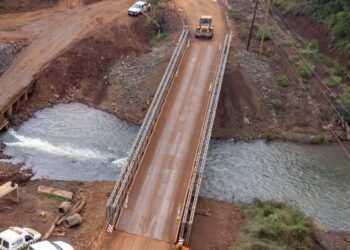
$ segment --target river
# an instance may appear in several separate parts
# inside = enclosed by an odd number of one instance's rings
[[[287,202],[298,207],[306,213],[332,229],[350,231],[350,168],[349,159],[337,145],[326,145],[318,146],[304,145],[285,142],[273,142],[267,143],[261,140],[250,142],[240,142],[213,140],[210,147],[201,193],[202,195],[227,201],[244,202],[257,198],[264,200],[272,199]],[[77,103],[61,104],[38,111],[34,117],[15,130],[11,129],[7,132],[0,135],[0,139],[6,143],[5,153],[13,157],[12,162],[24,162],[27,167],[31,167],[36,173],[35,178],[43,178],[67,180],[115,180],[127,156],[127,152],[130,147],[137,133],[138,127],[121,120],[110,114]]]

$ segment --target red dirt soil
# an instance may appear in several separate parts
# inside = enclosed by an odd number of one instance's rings
[[[30,11],[48,8],[56,6],[59,0],[1,0],[0,3],[0,14],[9,13],[21,12]]]

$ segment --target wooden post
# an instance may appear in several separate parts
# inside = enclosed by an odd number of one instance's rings
[[[254,12],[252,22],[249,36],[248,40],[247,49],[249,52],[251,38],[254,26],[256,15],[258,5],[259,1],[260,0],[256,0],[256,3]]]

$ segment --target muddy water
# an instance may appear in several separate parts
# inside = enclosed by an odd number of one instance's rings
[[[60,104],[53,107],[44,109],[36,113],[34,118],[26,122],[17,131],[10,130],[1,136],[6,145],[5,153],[15,158],[11,161],[24,162],[27,167],[31,167],[36,173],[35,178],[47,178],[69,180],[89,180],[112,179],[116,178],[125,159],[127,151],[130,147],[137,133],[138,127],[121,120],[112,115],[89,107],[81,104],[74,103],[72,104]]]
[[[302,145],[280,142],[266,143],[262,141],[258,141],[247,143],[238,143],[214,140],[211,145],[207,163],[205,176],[202,187],[202,195],[229,201],[242,202],[257,198],[265,200],[274,199],[288,202],[300,208],[306,213],[333,229],[350,231],[350,161],[338,147],[333,145],[316,146]],[[3,133],[0,137],[7,145],[5,153],[14,157],[12,161],[25,162],[26,166],[31,167],[36,171],[36,178],[44,177],[54,179],[77,180],[96,180],[107,179],[114,180],[118,174],[126,156],[127,151],[136,135],[138,128],[111,115],[81,104],[62,104],[36,112],[35,118],[24,123],[20,128]]]
[[[339,147],[334,145],[311,146],[280,142],[267,143],[260,141],[245,143],[238,143],[218,141],[212,141],[210,152],[207,162],[205,177],[201,191],[203,195],[228,201],[244,202],[257,198],[264,200],[272,199],[288,202],[300,208],[307,214],[314,217],[320,222],[325,224],[334,229],[350,231],[350,161]]]

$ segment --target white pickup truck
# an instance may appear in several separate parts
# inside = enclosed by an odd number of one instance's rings
[[[128,9],[128,15],[131,16],[138,16],[149,11],[150,11],[151,5],[146,1],[137,1],[135,4]]]
[[[42,235],[38,232],[32,229],[28,228],[10,227],[10,228],[0,233],[0,250],[18,250],[25,249],[30,245],[40,240]]]

